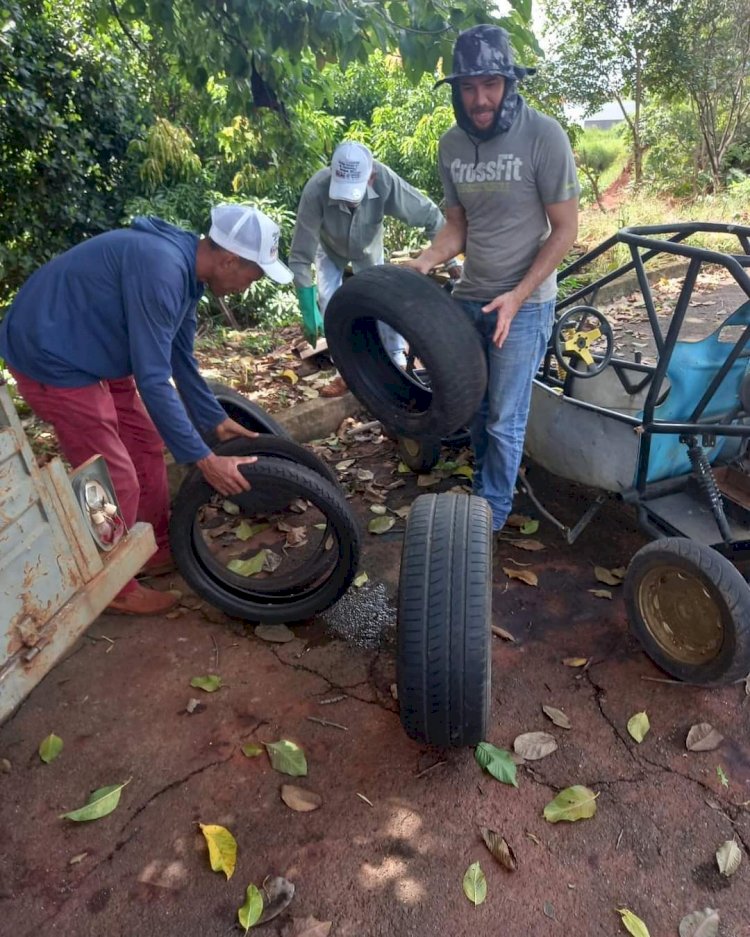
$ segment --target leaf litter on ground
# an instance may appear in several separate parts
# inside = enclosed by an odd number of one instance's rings
[[[691,751],[708,751],[715,750],[723,742],[724,738],[710,723],[701,723],[691,726],[686,739],[686,748]]]
[[[281,773],[293,776],[306,776],[308,768],[305,755],[303,749],[295,743],[286,739],[282,739],[277,742],[264,743],[267,752],[273,768]]]
[[[54,733],[50,733],[39,745],[38,752],[40,759],[46,764],[48,764],[58,757],[63,749],[63,740]]]
[[[283,802],[291,809],[297,812],[310,812],[319,808],[322,804],[322,797],[318,794],[312,791],[307,790],[294,785],[286,784],[281,787],[280,795]]]
[[[650,724],[647,712],[643,711],[637,713],[630,717],[627,724],[627,731],[636,742],[640,744],[644,739],[650,728]]]
[[[209,693],[213,693],[222,687],[222,678],[217,675],[209,674],[209,675],[193,677],[190,682],[191,687],[197,688]]]
[[[489,743],[481,742],[475,748],[475,759],[481,767],[496,779],[505,784],[517,787],[517,767],[508,750],[500,749]]]
[[[596,812],[596,799],[598,795],[583,785],[574,785],[563,790],[551,801],[544,808],[544,817],[548,822],[553,823],[564,821],[572,822],[593,817]]]
[[[650,937],[649,931],[644,921],[628,909],[617,909],[617,913],[621,914],[621,921],[626,930],[634,937]]]
[[[469,866],[464,875],[463,880],[463,889],[466,896],[476,907],[485,901],[487,894],[487,884],[486,879],[479,862],[474,862]]]
[[[516,737],[513,743],[514,751],[528,761],[539,760],[551,754],[557,750],[558,746],[557,742],[553,736],[545,732],[531,732],[529,733],[524,733]]]
[[[216,872],[224,872],[228,881],[235,871],[237,855],[237,842],[229,830],[222,826],[214,824],[204,824],[200,823],[199,826],[207,844],[211,869]]]
[[[538,586],[538,577],[536,573],[531,570],[525,569],[515,569],[508,567],[503,567],[502,570],[509,579],[519,580],[530,586],[534,587]]]
[[[720,874],[726,877],[732,876],[740,866],[742,858],[742,852],[735,840],[728,840],[721,845],[716,852],[716,859]]]
[[[259,889],[252,883],[247,886],[245,902],[238,910],[238,918],[240,925],[244,930],[245,934],[260,920],[264,907],[263,897]]]
[[[119,803],[122,789],[131,781],[129,779],[119,784],[102,787],[92,792],[84,806],[75,810],[62,814],[59,818],[64,818],[77,822],[91,821],[105,817],[114,811]]]
[[[545,715],[558,727],[566,729],[571,729],[571,723],[569,718],[561,709],[543,704],[542,709]]]
[[[719,927],[720,921],[718,911],[710,908],[707,908],[701,911],[695,911],[683,917],[679,925],[679,937],[718,937]]]
[[[515,871],[518,866],[517,860],[512,849],[505,839],[502,835],[488,828],[481,828],[481,834],[484,842],[491,854],[498,862],[502,866],[507,870],[511,872]]]

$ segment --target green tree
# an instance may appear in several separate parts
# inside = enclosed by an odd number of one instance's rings
[[[659,34],[659,41],[650,58],[648,76],[650,86],[660,92],[668,103],[677,106],[682,102],[690,102],[702,143],[700,154],[711,177],[714,191],[722,187],[725,161],[735,139],[745,131],[750,120],[750,3],[746,0],[674,0],[665,19],[665,27]]]
[[[138,75],[130,62],[106,41],[96,41],[88,10],[84,3],[27,0],[23,5],[11,3],[0,10],[0,106],[3,116],[0,126],[0,287],[6,299],[35,267],[85,236],[97,233],[117,224],[132,179],[128,172],[127,148],[139,121]]]
[[[109,0],[121,21],[146,21],[164,41],[176,63],[196,88],[205,88],[212,77],[226,81],[229,104],[236,113],[246,113],[251,105],[289,106],[304,96],[319,104],[326,91],[320,73],[326,63],[335,63],[345,69],[354,61],[365,63],[372,51],[398,51],[409,79],[416,81],[424,72],[434,72],[441,58],[450,61],[453,40],[460,29],[482,22],[495,21],[507,28],[517,49],[539,51],[531,29],[531,0],[510,0],[510,15],[498,18],[490,0],[389,0],[381,3],[370,0],[235,0],[220,4],[197,0]]]
[[[571,103],[583,105],[588,116],[609,101],[617,101],[630,134],[634,181],[639,186],[643,178],[643,159],[646,147],[643,137],[642,115],[646,88],[646,68],[649,51],[661,29],[662,0],[544,0],[547,24],[545,33],[552,46],[547,71],[549,81],[556,84],[561,97]],[[631,115],[626,108],[626,99],[633,100],[634,110]]]

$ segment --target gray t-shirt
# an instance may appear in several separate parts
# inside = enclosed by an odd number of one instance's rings
[[[466,213],[467,235],[463,275],[453,294],[456,298],[487,301],[517,285],[527,272],[551,230],[544,206],[572,199],[580,192],[572,149],[565,133],[557,121],[538,112],[524,103],[510,129],[486,141],[475,142],[456,125],[442,136],[439,146],[439,166],[444,188],[447,208],[461,204]],[[527,301],[547,301],[556,295],[556,277],[554,272],[529,296]]]

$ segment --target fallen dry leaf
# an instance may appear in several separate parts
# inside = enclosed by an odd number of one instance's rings
[[[299,812],[309,812],[318,809],[322,803],[322,797],[317,793],[292,785],[286,784],[282,785],[280,794],[283,801],[290,809]]]
[[[503,567],[503,571],[508,578],[519,580],[530,586],[538,587],[538,575],[531,570],[523,569],[515,569]]]
[[[621,568],[610,570],[600,566],[596,566],[594,570],[595,577],[598,581],[610,586],[618,586],[622,584],[623,575],[619,575]]]
[[[529,733],[524,733],[516,737],[513,744],[514,751],[526,760],[538,760],[547,756],[557,750],[558,746],[554,737],[547,733],[543,732],[531,732]]]
[[[566,729],[571,729],[571,722],[565,713],[561,710],[555,707],[544,705],[542,707],[543,711],[553,723],[559,727]]]
[[[506,869],[511,872],[515,871],[518,865],[514,852],[503,836],[496,832],[487,828],[481,828],[481,834],[484,842],[490,852],[497,861]]]
[[[511,514],[506,521],[506,526],[516,528],[520,528],[532,521],[531,517],[525,515]]]
[[[530,552],[544,550],[545,548],[544,544],[537,540],[533,539],[527,540],[509,540],[508,542],[515,548]]]
[[[577,668],[585,666],[588,662],[589,658],[573,657],[567,657],[562,660],[563,665],[573,668]]]
[[[702,911],[697,911],[684,916],[679,925],[679,937],[717,937],[720,923],[718,911],[710,908],[707,908]]]
[[[716,852],[716,858],[718,867],[721,874],[726,877],[729,877],[735,873],[741,864],[742,856],[742,852],[734,839],[724,842]]]
[[[692,726],[689,731],[686,740],[686,748],[691,751],[710,751],[716,749],[724,740],[722,735],[708,723],[700,723]]]
[[[330,933],[332,925],[331,921],[323,922],[318,920],[312,916],[302,919],[295,919],[282,930],[283,937],[327,937]]]
[[[601,589],[589,589],[588,591],[596,597],[599,598],[611,600],[612,598],[612,594],[609,590]]]

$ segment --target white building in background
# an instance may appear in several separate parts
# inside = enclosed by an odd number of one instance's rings
[[[621,107],[617,102],[609,102],[603,106],[600,110],[582,119],[580,116],[576,116],[576,121],[582,125],[586,129],[598,129],[607,130],[625,121]],[[635,104],[631,101],[625,101],[624,106],[628,115],[634,114],[635,110]]]

